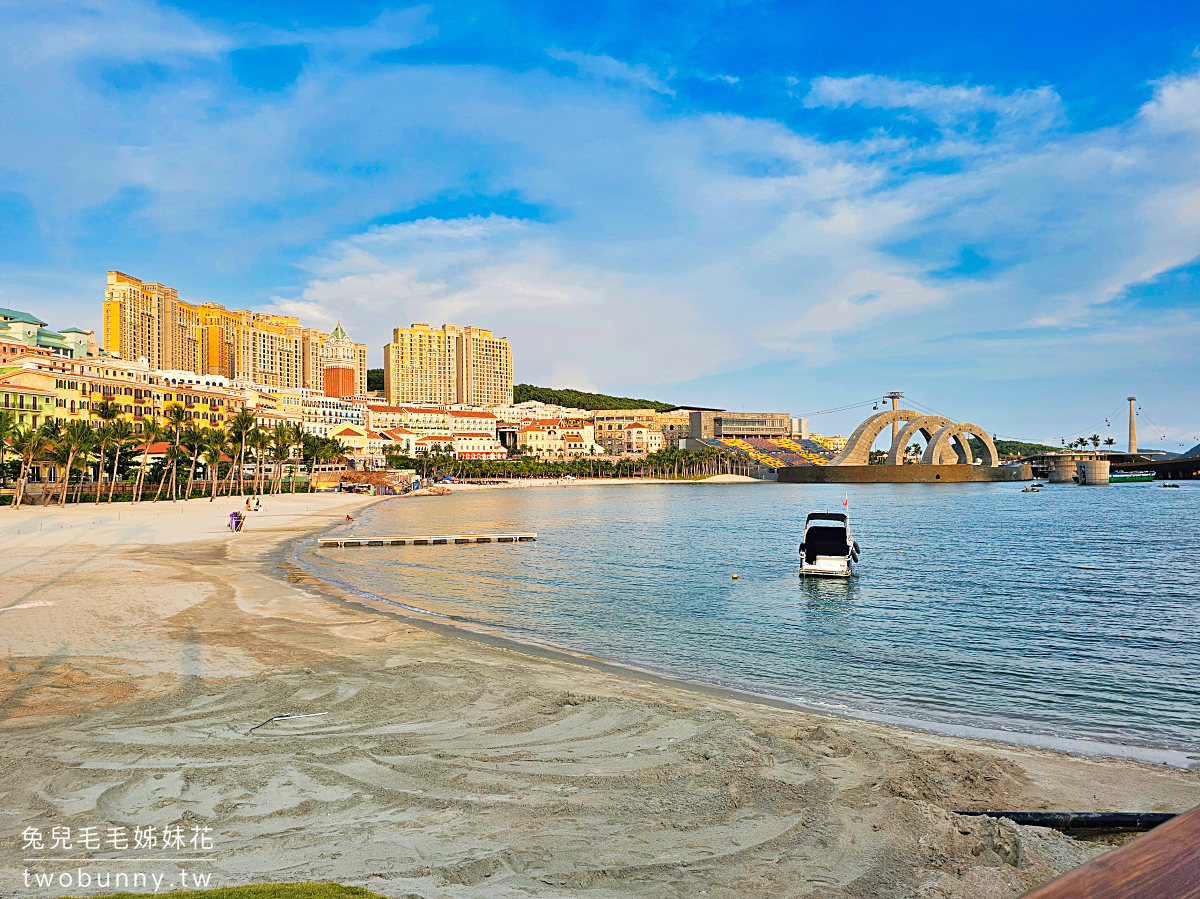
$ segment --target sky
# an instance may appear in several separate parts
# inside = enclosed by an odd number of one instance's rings
[[[807,414],[815,431],[848,434],[882,393],[900,389],[920,408],[979,424],[996,435],[1054,442],[1096,432],[1125,443],[1124,397],[1139,396],[1142,444],[1177,450],[1200,441],[1200,4],[1006,2],[901,4],[853,2],[536,3],[462,2],[403,7],[373,3],[0,0],[0,305],[33,311],[53,326],[98,328],[107,269],[178,288],[181,298],[298,316],[303,324],[330,329],[339,318],[377,366],[392,328],[415,322],[477,324],[511,340],[516,380],[722,408]]]

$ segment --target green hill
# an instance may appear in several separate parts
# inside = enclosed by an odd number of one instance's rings
[[[589,410],[624,409],[640,409],[651,408],[661,412],[674,408],[674,404],[643,399],[613,396],[567,389],[556,389],[541,387],[529,384],[516,384],[514,388],[514,403],[518,403],[533,400],[545,403]],[[368,382],[367,386],[369,391],[382,391],[384,386],[383,368],[367,370]]]
[[[1016,458],[1057,451],[1062,448],[1035,443],[1013,440],[998,439],[994,441],[997,451],[1002,458]],[[977,438],[969,437],[972,452],[978,459],[982,453],[982,445]]]
[[[644,399],[612,396],[568,389],[556,389],[541,387],[529,384],[515,384],[514,389],[514,403],[526,402],[530,400],[567,407],[592,410],[627,409],[652,409],[662,412],[674,408],[674,404]]]

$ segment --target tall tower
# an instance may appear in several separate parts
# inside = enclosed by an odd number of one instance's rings
[[[893,391],[885,394],[885,398],[891,400],[892,406],[892,411],[898,410],[898,400],[904,396],[903,392]],[[898,422],[892,422],[892,440],[895,441],[898,433]]]
[[[1137,444],[1135,420],[1135,405],[1136,397],[1130,396],[1126,398],[1129,403],[1129,420],[1128,443],[1128,452],[1132,454],[1137,452]]]
[[[342,327],[339,320],[336,327],[321,347],[321,361],[323,373],[324,395],[333,398],[339,398],[354,395],[357,389],[357,360],[358,356],[356,346]]]

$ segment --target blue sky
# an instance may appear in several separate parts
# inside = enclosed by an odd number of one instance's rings
[[[299,315],[303,322],[329,327],[339,316],[377,364],[392,327],[418,321],[485,325],[513,341],[518,379],[732,408],[817,412],[901,389],[927,407],[1005,435],[1058,441],[1109,418],[1112,436],[1124,440],[1113,410],[1137,393],[1165,448],[1200,441],[1200,4],[1006,3],[462,3],[395,8],[379,4],[273,3],[7,2],[1,3],[0,103],[7,131],[0,145],[0,304],[33,310],[56,325],[98,326],[105,271],[111,267],[177,287],[185,298]],[[860,412],[813,417],[814,428],[847,433]]]

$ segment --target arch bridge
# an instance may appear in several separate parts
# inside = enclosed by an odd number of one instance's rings
[[[904,408],[881,412],[868,418],[857,427],[848,440],[845,449],[828,464],[832,466],[869,464],[871,448],[885,428],[892,425],[899,425],[887,455],[886,465],[903,465],[905,447],[919,434],[926,440],[926,448],[921,460],[921,465],[974,464],[974,457],[968,437],[976,437],[982,446],[982,465],[989,467],[999,466],[999,457],[993,441],[987,431],[975,424],[962,422],[956,423],[942,416],[925,414]]]

